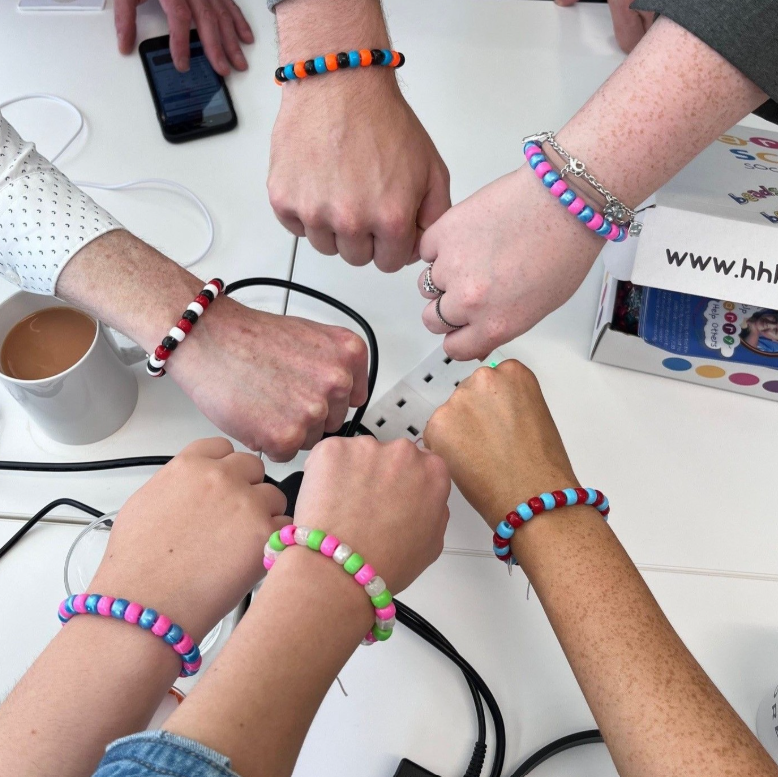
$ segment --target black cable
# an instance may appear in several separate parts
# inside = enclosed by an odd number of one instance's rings
[[[74,472],[108,470],[114,469],[147,466],[162,466],[171,460],[172,456],[141,456],[85,462],[35,462],[13,461],[0,461],[0,470],[40,472]]]
[[[537,767],[550,758],[567,750],[584,745],[601,743],[605,742],[598,728],[579,732],[560,738],[540,749],[521,764],[511,777],[525,777]]]

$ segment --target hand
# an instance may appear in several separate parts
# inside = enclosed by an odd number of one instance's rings
[[[440,302],[441,315],[451,324],[465,326],[455,331],[438,320],[434,301],[425,308],[422,318],[429,331],[445,335],[444,348],[450,357],[460,360],[483,358],[492,350],[525,332],[567,300],[582,282],[604,242],[563,209],[534,176],[526,164],[518,173],[511,173],[488,185],[450,210],[424,234],[421,244],[421,259],[434,264],[431,274],[434,284],[445,293]],[[421,291],[424,297],[433,300],[437,295]],[[423,276],[419,278],[420,291]]]
[[[237,4],[231,0],[160,0],[160,4],[167,16],[170,30],[170,49],[174,65],[179,72],[186,72],[189,68],[190,25],[194,20],[205,54],[213,67],[221,76],[229,75],[232,66],[235,70],[244,71],[249,67],[241,48],[241,43],[250,44],[254,42],[252,30]],[[120,53],[129,54],[133,49],[136,38],[136,10],[146,0],[114,0],[115,23]]]
[[[251,454],[234,452],[232,444],[224,438],[208,438],[190,444],[128,500],[115,519],[106,552],[89,590],[135,601],[158,610],[180,624],[197,642],[234,608],[263,575],[263,547],[271,533],[285,522],[277,519],[286,509],[285,497],[276,487],[263,483],[265,472],[262,460]]]
[[[626,53],[630,53],[645,34],[653,23],[655,16],[654,12],[634,11],[630,9],[631,0],[608,0],[612,17],[615,37],[621,49]],[[554,0],[558,5],[567,7],[576,4],[579,0]]]
[[[443,460],[403,439],[385,444],[366,436],[353,439],[329,438],[316,447],[306,461],[304,478],[295,513],[295,523],[324,530],[336,536],[365,558],[385,581],[393,595],[409,585],[440,555],[449,512],[446,504],[450,490],[450,480]]]
[[[534,374],[525,366],[514,360],[507,360],[494,368],[484,367],[462,382],[449,400],[434,413],[424,432],[425,445],[444,459],[456,484],[469,503],[481,514],[492,529],[520,502],[540,493],[579,485]]]
[[[448,171],[426,131],[400,93],[394,74],[383,68],[354,72],[335,72],[310,80],[316,83],[298,82],[284,84],[281,107],[273,130],[268,188],[271,204],[281,224],[298,237],[306,236],[316,250],[325,255],[340,254],[349,264],[361,266],[373,261],[383,272],[394,272],[418,258],[419,236],[450,207]]]
[[[269,314],[246,307],[226,297],[221,297],[198,324],[195,337],[188,338],[168,364],[170,374],[206,416],[223,431],[254,450],[263,451],[272,461],[289,461],[302,449],[311,449],[325,432],[335,432],[341,427],[350,406],[358,406],[367,399],[367,351],[363,340],[348,329],[324,325],[294,317]]]

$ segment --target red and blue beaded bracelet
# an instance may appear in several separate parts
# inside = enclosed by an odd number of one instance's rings
[[[346,52],[332,53],[303,61],[294,62],[278,68],[275,72],[275,80],[278,85],[282,85],[287,82],[306,78],[306,77],[342,69],[376,66],[396,68],[402,67],[405,62],[405,56],[401,53],[393,50],[383,49],[362,49]]]

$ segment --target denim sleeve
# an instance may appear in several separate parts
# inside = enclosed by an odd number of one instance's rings
[[[229,759],[198,742],[163,731],[150,731],[136,734],[117,740],[109,746],[93,777],[239,777],[230,767]]]

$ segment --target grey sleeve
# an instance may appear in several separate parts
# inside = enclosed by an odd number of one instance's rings
[[[778,14],[778,0],[637,0],[629,6],[635,10],[650,11],[666,16],[693,34],[721,55],[772,98],[755,111],[759,116],[778,124],[778,38],[775,21]]]
[[[267,0],[268,9],[272,11],[277,4],[283,0]]]

